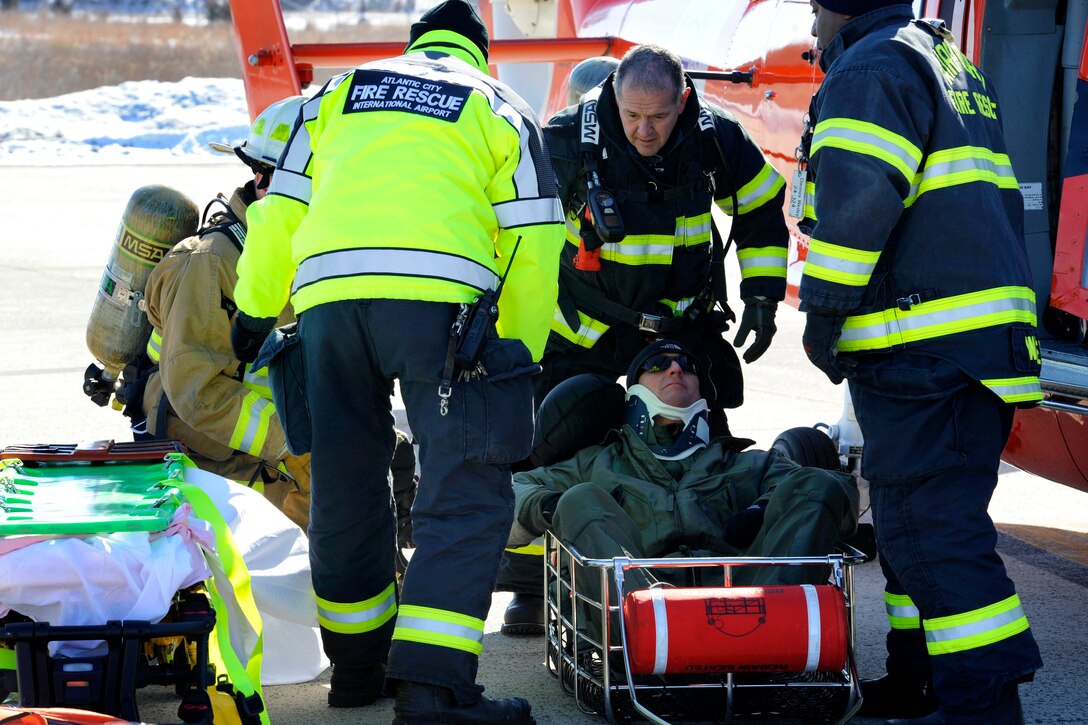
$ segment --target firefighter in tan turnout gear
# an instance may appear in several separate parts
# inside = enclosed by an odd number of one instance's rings
[[[264,194],[304,96],[293,96],[271,105],[255,121],[245,142],[238,147],[212,143],[213,150],[235,154],[254,171],[254,179],[235,190],[228,201],[221,195],[207,206],[199,233],[178,243],[151,272],[146,287],[146,311],[153,328],[146,352],[153,367],[144,390],[143,404],[148,432],[158,438],[182,439],[197,466],[225,477],[264,488],[265,495],[305,531],[309,520],[309,455],[295,456],[288,453],[283,428],[273,405],[265,368],[255,369],[236,360],[230,345],[230,322],[235,312],[234,290],[237,279],[236,265],[246,238],[246,208]],[[398,431],[398,460],[412,459],[397,478],[412,489],[415,463],[409,438]],[[288,307],[278,322],[284,325],[294,318]]]

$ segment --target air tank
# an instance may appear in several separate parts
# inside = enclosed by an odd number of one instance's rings
[[[150,185],[138,188],[130,198],[123,214],[94,302],[86,329],[86,339],[89,350],[103,367],[96,377],[96,391],[86,391],[98,405],[105,405],[122,370],[143,351],[150,336],[151,327],[141,305],[147,280],[152,270],[176,243],[196,233],[199,223],[199,213],[194,203],[185,194],[164,185]]]

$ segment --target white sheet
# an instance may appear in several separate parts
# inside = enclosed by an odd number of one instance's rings
[[[161,621],[176,590],[206,579],[211,573],[195,540],[210,548],[210,528],[183,506],[167,536],[156,536],[141,532],[50,539],[0,554],[0,615],[11,608],[33,619],[59,625],[93,625],[116,619]],[[230,528],[251,575],[254,599],[261,614],[264,630],[263,685],[310,681],[329,666],[320,645],[309,566],[307,541],[303,532],[257,492],[216,475],[190,467],[185,474],[186,481],[200,487],[212,498]],[[58,649],[63,654],[85,654],[89,643],[69,642]]]

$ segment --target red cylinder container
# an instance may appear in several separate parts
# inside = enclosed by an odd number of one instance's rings
[[[703,672],[767,672],[840,671],[845,665],[848,652],[848,622],[843,591],[830,585],[803,585],[759,587],[708,588],[657,588],[630,592],[623,603],[630,666],[633,674],[695,674]]]

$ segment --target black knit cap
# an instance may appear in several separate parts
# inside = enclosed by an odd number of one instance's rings
[[[816,0],[819,5],[829,11],[849,16],[858,16],[877,9],[900,4],[910,4],[910,0]]]
[[[458,34],[473,42],[481,51],[485,60],[488,58],[489,35],[486,27],[472,5],[464,0],[446,0],[425,13],[410,28],[409,47],[425,34],[437,30],[447,30]]]
[[[696,355],[688,348],[680,343],[669,340],[659,340],[647,346],[634,358],[628,369],[626,383],[628,389],[637,384],[642,371],[642,365],[653,356],[663,353],[677,355],[684,354],[695,361],[697,374],[700,384],[700,396],[706,399],[710,390],[708,372],[708,365],[704,359]]]

